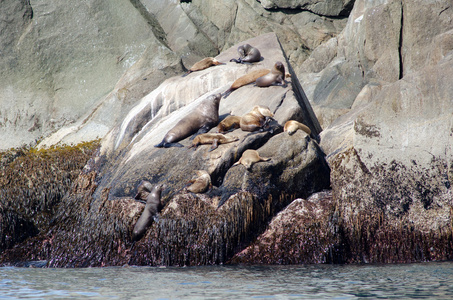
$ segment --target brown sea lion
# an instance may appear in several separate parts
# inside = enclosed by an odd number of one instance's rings
[[[196,148],[200,145],[205,144],[212,144],[212,145],[209,151],[211,151],[217,148],[219,144],[223,144],[233,142],[239,140],[237,137],[229,137],[219,133],[206,133],[198,135],[197,135],[192,142],[192,145],[187,148]]]
[[[293,120],[290,120],[286,122],[284,126],[284,131],[289,133],[287,134],[291,135],[293,134],[299,129],[300,129],[310,135],[311,133],[311,131],[309,127],[297,121]]]
[[[249,44],[245,44],[238,47],[237,51],[239,54],[239,59],[231,59],[230,62],[243,63],[250,63],[257,62],[261,60],[261,55],[259,50]]]
[[[285,75],[286,77],[285,68],[282,62],[278,61],[277,61],[269,73],[256,79],[255,84],[259,87],[269,87],[269,86],[278,84],[284,86],[286,86]]]
[[[203,70],[212,66],[224,64],[216,60],[215,58],[211,57],[207,57],[195,63],[182,77],[184,77],[193,72]]]
[[[162,208],[160,200],[161,198],[161,193],[164,187],[165,186],[161,184],[156,184],[148,196],[145,207],[141,215],[135,225],[132,234],[132,241],[137,241],[141,239],[150,225],[152,224],[154,217]]]
[[[264,130],[265,126],[274,115],[269,108],[265,106],[257,105],[248,113],[241,117],[240,123],[240,127],[243,131],[247,131],[252,132],[258,130]]]
[[[137,200],[142,201],[146,201],[147,198],[152,189],[152,184],[148,181],[143,180],[138,186],[137,189],[137,193],[134,198]]]
[[[250,72],[247,74],[242,76],[235,80],[229,89],[225,91],[222,95],[225,98],[232,92],[237,89],[248,84],[250,84],[254,82],[259,78],[269,73],[272,70],[266,69],[259,69]]]
[[[206,192],[212,185],[211,182],[211,178],[208,172],[207,172],[203,170],[196,170],[195,173],[196,171],[197,178],[190,181],[188,182],[192,184],[187,188],[187,190],[193,193],[202,193]]]
[[[160,144],[154,146],[157,147],[184,147],[177,142],[191,135],[205,133],[218,124],[219,118],[219,113],[218,113],[221,94],[219,93],[210,96],[199,105],[193,111],[183,118],[171,129],[167,133]]]
[[[229,115],[219,123],[217,127],[217,131],[218,133],[222,133],[239,128],[240,127],[240,123],[241,117],[237,116]]]
[[[258,151],[251,149],[247,149],[249,150],[244,151],[239,161],[232,165],[235,166],[241,164],[245,166],[247,170],[251,170],[252,165],[257,162],[264,161],[268,161],[272,158],[264,158],[259,155]]]

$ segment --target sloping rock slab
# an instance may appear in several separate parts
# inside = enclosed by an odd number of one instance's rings
[[[146,179],[153,183],[162,182],[168,183],[167,199],[181,189],[192,177],[195,169],[207,169],[215,183],[219,184],[226,171],[241,155],[248,148],[257,148],[264,144],[272,135],[270,132],[251,135],[247,132],[237,130],[227,135],[236,135],[241,141],[223,145],[208,154],[206,146],[199,147],[195,152],[182,148],[171,148],[163,149],[154,147],[174,125],[204,99],[215,93],[224,92],[239,77],[255,69],[262,68],[270,69],[276,61],[282,61],[285,65],[286,70],[290,70],[275,34],[271,33],[244,42],[259,48],[264,59],[259,63],[251,65],[242,65],[228,62],[232,58],[237,58],[237,45],[220,54],[217,59],[225,64],[190,74],[185,77],[174,77],[167,80],[158,88],[147,96],[134,108],[128,114],[120,126],[114,129],[103,141],[99,158],[108,162],[100,170],[101,179],[95,198],[106,188],[110,190],[109,199],[133,195],[133,191],[140,181]],[[276,121],[283,126],[288,119],[296,119],[308,125],[316,136],[319,132],[320,128],[294,74],[288,87],[274,86],[262,89],[252,85],[245,86],[235,91],[227,98],[220,101],[219,115],[223,117],[229,114],[241,116],[247,113],[256,105],[267,105],[275,115]],[[191,142],[188,138],[180,142],[187,147]]]

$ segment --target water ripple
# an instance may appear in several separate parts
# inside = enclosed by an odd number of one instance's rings
[[[130,267],[122,268],[52,269],[20,268],[0,268],[0,299],[15,299],[19,298],[38,299],[204,299],[370,299],[453,299],[453,262],[438,263],[407,264],[391,265],[308,265],[286,266],[218,266],[175,268]]]

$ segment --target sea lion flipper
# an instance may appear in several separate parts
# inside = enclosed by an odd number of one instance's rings
[[[181,77],[185,77],[191,73],[193,72],[189,70],[189,71],[182,75]]]
[[[154,147],[161,148],[178,147],[185,147],[182,144],[178,143],[167,143],[163,141],[162,142],[156,145],[154,145]]]
[[[165,143],[163,147],[167,148],[172,147],[184,147],[182,144],[178,143]]]
[[[218,139],[214,139],[212,143],[212,147],[211,145],[209,152],[215,150],[218,146]]]
[[[212,126],[208,125],[210,124],[206,124],[199,128],[199,130],[189,139],[192,140],[197,136],[201,134],[206,133],[210,130]]]
[[[163,140],[162,142],[156,145],[153,146],[159,148],[165,147],[164,146],[165,142]]]
[[[222,96],[224,99],[230,95],[233,90],[231,88],[227,90],[222,94]]]

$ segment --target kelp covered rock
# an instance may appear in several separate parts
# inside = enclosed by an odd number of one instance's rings
[[[13,252],[12,256],[7,256],[6,261],[29,259],[33,260],[47,258],[46,254],[40,254],[41,247],[46,248],[44,242],[34,249],[33,242],[27,242],[30,246],[16,246],[23,241],[47,232],[52,225],[57,208],[84,166],[98,145],[97,141],[73,146],[60,147],[44,150],[29,149],[25,148],[0,153],[0,242],[1,253],[15,246],[17,252]]]

